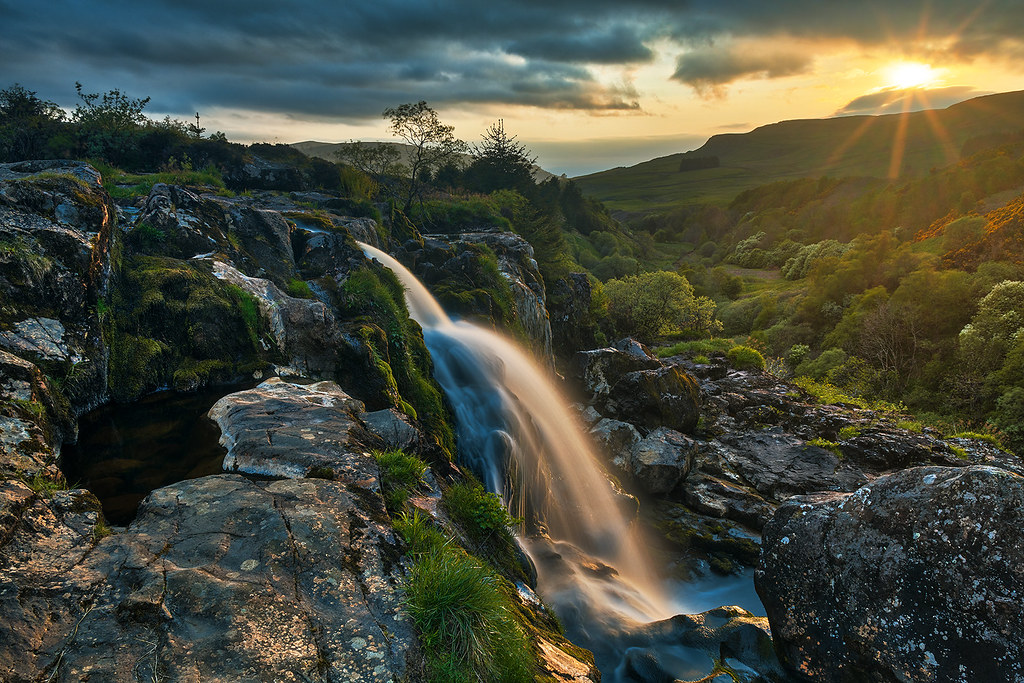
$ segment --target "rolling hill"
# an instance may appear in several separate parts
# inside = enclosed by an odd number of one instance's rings
[[[665,156],[629,167],[613,169],[573,179],[588,193],[616,212],[651,213],[682,205],[707,202],[727,203],[741,191],[778,180],[819,176],[866,176],[871,177],[922,176],[934,168],[956,162],[966,141],[993,133],[1024,130],[1024,90],[975,98],[944,109],[877,116],[859,116],[785,121],[756,128],[748,133],[714,135],[698,150]],[[718,157],[718,167],[680,172],[680,160],[695,157]]]

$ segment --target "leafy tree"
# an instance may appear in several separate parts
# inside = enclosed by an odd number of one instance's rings
[[[721,323],[714,319],[714,304],[706,297],[694,297],[692,287],[684,276],[669,271],[656,271],[610,280],[604,284],[604,289],[608,304],[608,313],[618,334],[632,334],[644,341],[653,341],[659,334],[676,329],[685,329],[706,333],[721,329]]]
[[[977,312],[971,322],[961,330],[959,336],[960,350],[966,360],[983,372],[994,370],[1000,366],[1007,352],[1015,343],[1024,339],[1024,281],[1005,281],[994,286],[979,304]]]
[[[45,157],[50,149],[49,141],[56,135],[64,118],[64,114],[55,103],[41,100],[34,91],[29,91],[18,83],[0,92],[0,159],[14,161]]]
[[[490,192],[501,189],[512,189],[525,193],[535,184],[532,175],[532,169],[536,159],[523,144],[518,142],[515,135],[509,136],[504,129],[503,120],[499,119],[482,134],[482,142],[474,146],[472,152],[474,159],[466,171],[466,182],[468,189],[484,192]]]
[[[142,112],[151,98],[136,99],[129,97],[116,89],[103,93],[84,93],[82,83],[76,82],[75,87],[80,100],[72,115],[72,121],[79,126],[82,150],[86,156],[101,158],[115,165],[126,163],[137,144],[136,134],[141,126],[148,121]]]
[[[424,100],[414,104],[409,103],[386,109],[381,116],[390,120],[390,132],[412,147],[408,160],[408,167],[403,180],[404,190],[400,195],[404,211],[408,212],[414,200],[419,197],[422,186],[422,174],[427,171],[433,171],[448,162],[454,161],[467,150],[466,143],[454,137],[454,126],[442,124],[436,112]]]

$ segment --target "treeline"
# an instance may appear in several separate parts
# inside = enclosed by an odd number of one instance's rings
[[[144,112],[150,98],[134,98],[116,89],[103,93],[89,93],[76,82],[77,104],[69,113],[18,83],[0,91],[0,163],[45,158],[81,159],[129,173],[152,173],[169,170],[205,170],[207,178],[216,178],[235,191],[254,189],[342,189],[342,166],[322,159],[309,158],[286,145],[257,144],[245,145],[230,142],[222,131],[209,133],[196,122],[185,122],[168,116],[161,120],[150,119]],[[262,162],[288,167],[276,175],[253,173],[251,166]]]

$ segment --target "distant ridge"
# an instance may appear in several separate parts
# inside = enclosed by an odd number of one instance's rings
[[[874,116],[856,116],[821,119],[790,120],[759,127],[749,132],[714,135],[697,150],[661,157],[626,168],[618,168],[575,178],[584,191],[614,209],[629,212],[649,212],[697,202],[728,202],[741,191],[775,181],[802,177],[831,176],[867,176],[872,177],[917,176],[958,161],[965,142],[983,135],[1024,130],[1024,90],[974,98],[943,109]],[[718,158],[718,167],[680,172],[680,160],[693,157]]]
[[[314,141],[295,142],[289,145],[310,157],[318,157],[333,162],[337,161],[336,152],[350,145],[352,143],[329,143]],[[399,143],[379,142],[365,142],[363,144],[369,146],[388,145],[399,149],[402,155],[401,159],[403,163],[408,162],[412,146]],[[535,165],[533,169],[534,180],[538,182],[544,182],[555,175]],[[471,159],[468,155],[464,155],[467,164]]]

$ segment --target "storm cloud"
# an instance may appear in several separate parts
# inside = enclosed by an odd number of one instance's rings
[[[0,0],[0,58],[6,85],[16,81],[65,106],[73,105],[73,83],[80,80],[89,92],[117,88],[136,96],[152,96],[151,109],[162,112],[190,112],[210,107],[282,114],[305,120],[359,121],[378,117],[383,107],[425,98],[434,106],[519,105],[599,113],[634,112],[643,108],[645,94],[620,81],[611,84],[601,67],[620,64],[625,68],[654,63],[657,50],[669,50],[677,62],[663,76],[704,96],[724,94],[726,85],[740,79],[786,77],[813,67],[814,50],[795,46],[796,42],[839,40],[862,46],[899,43],[929,46],[939,41],[965,59],[1004,55],[1019,59],[1024,31],[1024,4],[1016,0],[993,0],[979,5],[973,0],[826,2],[819,0],[721,0],[541,1],[482,3],[472,0],[340,2],[242,0],[151,0],[129,3],[107,0],[48,0],[44,9],[16,0]]]

